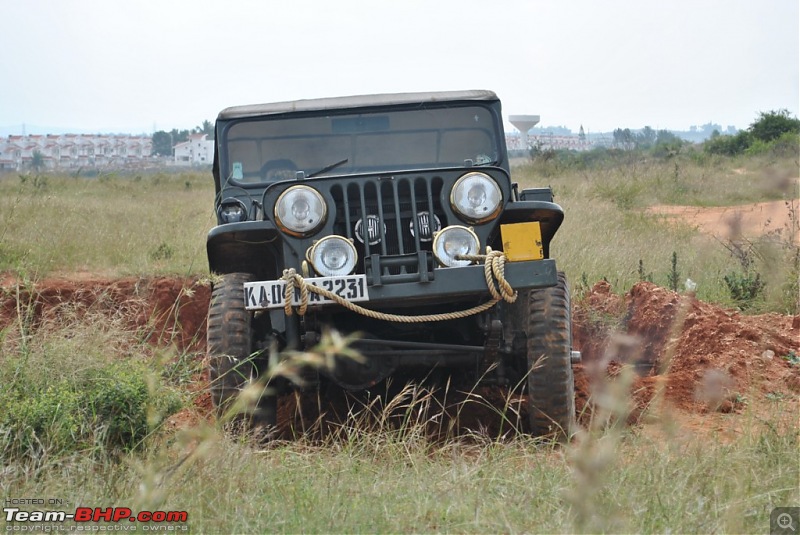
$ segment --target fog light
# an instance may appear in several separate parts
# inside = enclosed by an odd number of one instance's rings
[[[435,236],[433,242],[433,251],[436,258],[441,265],[449,267],[465,266],[470,265],[473,261],[456,259],[461,255],[477,255],[479,251],[480,245],[477,235],[469,228],[462,226],[449,226],[444,229]]]
[[[246,208],[243,202],[234,198],[228,198],[221,203],[218,209],[218,213],[219,221],[224,224],[245,221],[247,218],[247,213]]]
[[[343,276],[352,273],[355,268],[358,257],[357,252],[353,244],[345,238],[336,235],[326,237],[316,242],[311,248],[308,255],[308,259],[318,274],[322,276]]]

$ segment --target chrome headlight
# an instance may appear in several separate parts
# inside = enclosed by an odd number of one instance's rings
[[[247,218],[247,210],[245,204],[237,198],[226,198],[220,205],[218,209],[219,220],[224,224],[245,221]]]
[[[451,207],[464,219],[473,223],[481,223],[492,219],[498,215],[502,201],[502,193],[497,183],[489,176],[480,172],[471,172],[464,175],[457,180],[451,192]]]
[[[308,254],[308,258],[317,273],[322,276],[343,276],[352,273],[355,268],[358,257],[357,252],[353,244],[347,239],[340,236],[332,235],[321,239],[312,246]]]
[[[309,186],[300,185],[290,187],[280,195],[275,205],[275,214],[276,222],[281,230],[291,235],[302,236],[311,234],[324,224],[326,218],[327,206],[321,194]]]
[[[456,258],[459,255],[474,255],[478,254],[480,247],[479,239],[475,233],[469,228],[462,226],[448,226],[440,232],[435,235],[433,242],[433,252],[438,262],[444,266],[450,267],[465,266],[469,265],[473,262],[469,260],[460,260]]]

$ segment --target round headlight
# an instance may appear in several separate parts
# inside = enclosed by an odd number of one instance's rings
[[[227,198],[219,205],[218,212],[219,220],[224,224],[229,223],[240,222],[247,219],[247,211],[243,202],[235,198]]]
[[[433,251],[436,258],[442,266],[453,267],[470,265],[473,262],[469,260],[460,260],[455,257],[462,255],[474,255],[478,254],[480,246],[478,236],[470,229],[463,226],[448,226],[440,232],[435,235],[433,242]]]
[[[332,235],[324,238],[316,242],[312,247],[308,256],[311,263],[317,273],[322,276],[343,276],[352,273],[355,268],[358,256],[354,245],[348,240],[340,236]]]
[[[472,172],[464,175],[457,180],[451,192],[451,205],[457,213],[469,222],[478,223],[490,220],[497,216],[501,207],[502,195],[500,188],[492,178],[482,172]]]
[[[285,232],[293,235],[302,236],[310,234],[317,230],[325,221],[327,208],[321,193],[308,186],[300,185],[291,187],[280,195],[275,206],[275,216],[278,226]]]

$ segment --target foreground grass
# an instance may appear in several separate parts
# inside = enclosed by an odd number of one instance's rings
[[[505,442],[429,444],[424,441],[399,440],[389,432],[373,432],[345,441],[333,441],[320,445],[300,443],[279,445],[263,450],[225,439],[213,430],[194,430],[165,450],[163,444],[143,454],[96,462],[82,456],[31,463],[5,461],[6,474],[0,486],[5,496],[55,496],[79,506],[123,506],[138,510],[189,510],[189,526],[196,532],[360,533],[437,532],[485,533],[492,532],[731,532],[767,532],[771,508],[798,503],[797,431],[780,430],[773,420],[752,422],[738,439],[726,443],[710,432],[687,438],[655,439],[647,430],[627,431],[620,438],[604,432],[586,444],[561,448],[520,438]],[[185,463],[186,448],[194,452]],[[586,465],[595,472],[586,478]],[[613,443],[613,452],[603,445]]]
[[[440,421],[434,410],[426,414],[413,404],[407,413],[418,415],[398,427],[367,425],[358,413],[324,440],[301,439],[267,447],[225,435],[199,417],[199,423],[176,432],[173,420],[161,421],[177,407],[166,408],[158,402],[174,395],[174,388],[196,374],[199,357],[156,349],[144,342],[147,333],[131,331],[122,317],[108,310],[65,305],[55,314],[36,322],[24,303],[15,319],[0,334],[0,495],[11,498],[56,498],[73,507],[128,507],[134,510],[189,511],[188,526],[195,532],[255,533],[540,532],[767,532],[771,509],[800,502],[796,399],[768,397],[755,387],[743,414],[710,414],[705,417],[716,425],[697,429],[655,403],[644,426],[603,425],[605,421],[625,422],[626,398],[603,402],[592,424],[566,446],[520,437],[451,436],[440,441],[426,438],[425,423]],[[91,383],[96,392],[124,402],[105,414],[91,414],[91,399],[70,395],[70,413],[63,412],[64,398],[49,394],[56,383],[69,393],[99,373],[105,381]],[[139,429],[134,440],[108,441],[109,424],[133,412]],[[136,405],[127,405],[112,372],[124,380],[137,380]],[[65,419],[84,414],[79,427],[64,427]],[[119,373],[120,360],[139,365]],[[29,419],[32,405],[43,418]]]

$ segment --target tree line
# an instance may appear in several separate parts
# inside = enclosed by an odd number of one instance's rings
[[[618,128],[613,131],[613,143],[616,148],[629,149],[648,149],[660,145],[682,144],[682,140],[678,136],[667,130],[662,129],[657,131],[649,126],[645,126],[640,132],[634,132],[627,128]]]
[[[788,148],[797,147],[800,130],[800,119],[791,116],[789,111],[784,109],[761,112],[756,120],[746,129],[734,135],[723,135],[718,131],[713,132],[710,139],[704,143],[704,151],[708,153],[732,156],[748,153],[757,153],[777,144],[785,144]]]

